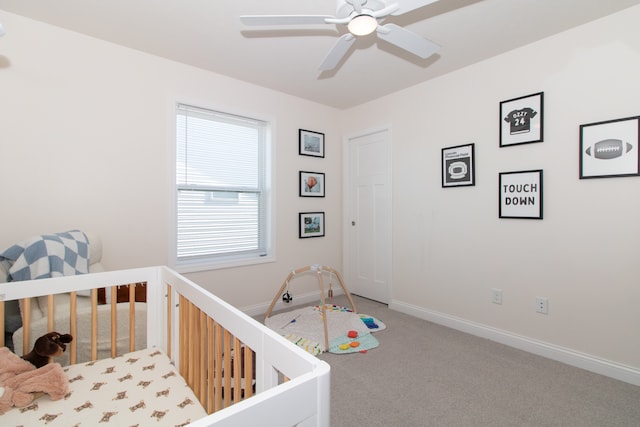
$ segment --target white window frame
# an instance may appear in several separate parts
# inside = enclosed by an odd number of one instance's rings
[[[228,112],[218,108],[212,108],[194,103],[174,102],[171,117],[171,123],[173,123],[173,129],[171,141],[171,175],[172,229],[170,247],[170,263],[177,272],[185,273],[266,263],[275,261],[275,222],[273,206],[274,194],[272,173],[275,169],[272,143],[273,126],[273,120],[267,120],[259,118],[252,118],[250,114]],[[197,109],[207,110],[225,115],[234,116],[264,122],[266,127],[264,159],[265,163],[265,179],[263,192],[265,205],[264,211],[266,215],[265,228],[266,250],[265,254],[231,254],[224,256],[203,257],[192,259],[178,259],[177,249],[178,219],[177,205],[178,201],[177,166],[177,118],[180,105],[192,106]]]

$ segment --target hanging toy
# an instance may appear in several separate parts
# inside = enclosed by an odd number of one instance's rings
[[[293,299],[293,298],[289,292],[288,288],[289,284],[287,280],[286,285],[286,290],[282,297],[283,302],[288,303],[290,303]]]
[[[333,296],[332,283],[333,278],[333,274],[331,271],[329,274],[330,277],[328,295],[329,300],[332,300]]]
[[[288,291],[287,291],[283,294],[282,299],[285,303],[289,303],[291,302],[293,298]]]

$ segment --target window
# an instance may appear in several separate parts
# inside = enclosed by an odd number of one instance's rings
[[[269,214],[268,167],[268,124],[262,121],[179,104],[176,113],[176,266],[192,270],[264,261],[269,254]]]

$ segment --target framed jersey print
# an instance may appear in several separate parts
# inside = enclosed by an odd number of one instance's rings
[[[530,143],[543,142],[543,92],[537,93],[500,102],[500,147]]]

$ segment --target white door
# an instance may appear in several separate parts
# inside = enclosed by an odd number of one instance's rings
[[[345,227],[345,260],[344,264],[346,285],[351,293],[385,303],[389,303],[391,272],[391,154],[390,131],[386,129],[346,138],[345,157]]]

